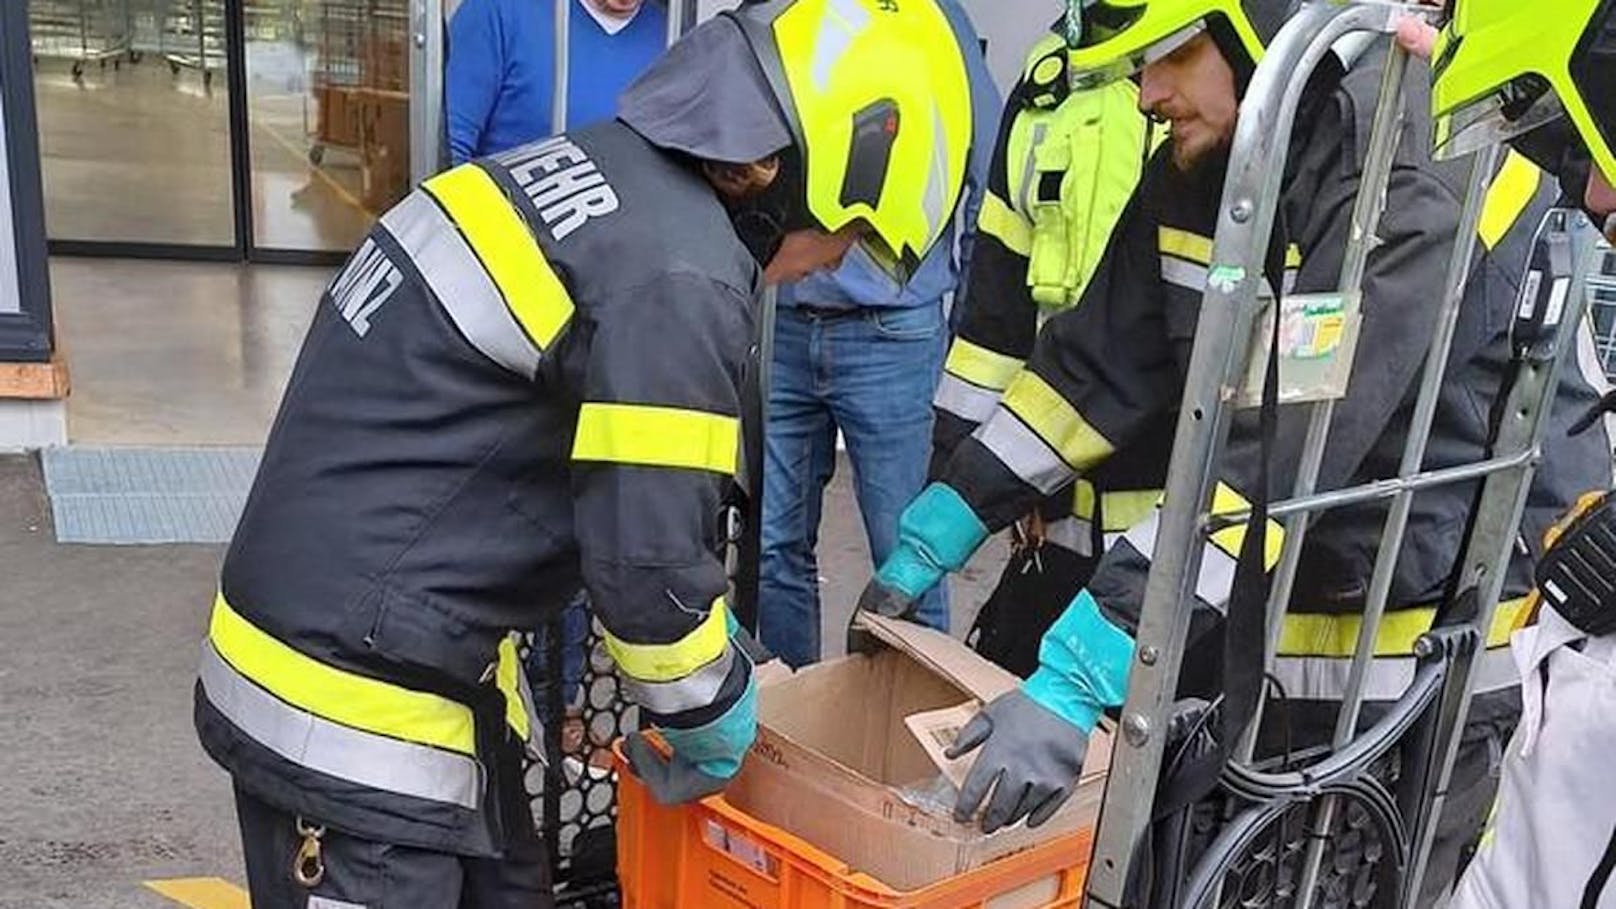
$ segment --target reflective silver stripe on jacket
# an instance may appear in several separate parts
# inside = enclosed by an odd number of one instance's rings
[[[1203,547],[1203,554],[1195,591],[1199,600],[1222,612],[1230,596],[1238,561],[1209,541]],[[1119,542],[1126,542],[1148,561],[1153,560],[1154,546],[1160,519],[1160,512],[1158,508],[1150,516],[1122,534]]]
[[[527,378],[535,376],[541,353],[515,319],[489,275],[456,226],[428,195],[419,189],[381,217],[381,223],[405,251],[463,336],[484,355],[506,368]]]
[[[1059,490],[1075,473],[1059,454],[1006,407],[1000,406],[974,434],[1009,470],[1029,485],[1047,495]]]
[[[1344,699],[1352,660],[1348,658],[1278,656],[1272,669],[1287,698],[1323,701],[1339,701]],[[1366,674],[1365,699],[1369,701],[1391,701],[1401,697],[1413,680],[1416,664],[1415,657],[1383,657],[1372,659]],[[1479,694],[1506,689],[1519,684],[1519,673],[1507,646],[1488,649],[1477,662],[1473,692]]]
[[[1199,294],[1206,290],[1209,271],[1207,266],[1202,265],[1170,255],[1161,255],[1161,278],[1166,282],[1189,290]],[[1282,276],[1283,292],[1287,295],[1292,294],[1299,274],[1298,269],[1287,269]]]
[[[991,416],[1000,398],[1000,393],[983,388],[946,372],[942,376],[933,400],[933,405],[974,424],[980,424]]]
[[[619,674],[625,690],[631,699],[642,707],[662,715],[669,715],[702,708],[712,704],[720,693],[737,657],[736,647],[728,645],[720,656],[683,678],[668,682],[652,682],[633,678],[625,673]]]
[[[1043,537],[1045,543],[1055,545],[1084,557],[1093,557],[1093,525],[1090,521],[1074,516],[1067,516],[1044,526]]]
[[[294,764],[366,787],[411,797],[452,804],[474,811],[481,806],[484,786],[481,767],[473,757],[350,728],[289,705],[236,671],[209,642],[204,644],[199,676],[208,701],[243,734]]]

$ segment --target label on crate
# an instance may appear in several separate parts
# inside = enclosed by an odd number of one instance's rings
[[[778,861],[759,842],[712,819],[708,819],[703,826],[703,838],[710,847],[726,854],[742,864],[772,879],[778,877]]]

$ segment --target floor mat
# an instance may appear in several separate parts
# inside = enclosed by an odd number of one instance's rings
[[[230,539],[255,473],[261,450],[256,448],[154,448],[70,446],[43,450],[41,457],[58,542],[69,543],[118,544],[183,543],[224,543]]]

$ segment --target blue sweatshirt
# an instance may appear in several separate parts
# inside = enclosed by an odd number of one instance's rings
[[[617,95],[663,51],[666,39],[666,7],[655,0],[647,0],[630,23],[615,34],[608,34],[578,0],[465,0],[449,22],[448,56],[445,77],[446,111],[452,162],[456,164],[551,135],[555,2],[567,2],[570,10],[567,125],[570,129],[615,115]]]

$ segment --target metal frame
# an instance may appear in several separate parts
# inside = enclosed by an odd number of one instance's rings
[[[0,360],[39,362],[49,360],[53,349],[52,317],[44,224],[43,196],[32,81],[31,56],[26,3],[0,3],[0,131],[3,135],[10,209],[8,213],[15,264],[20,312],[0,312]],[[0,288],[0,293],[10,292],[11,288]]]
[[[1467,709],[1475,657],[1481,654],[1505,574],[1491,568],[1506,562],[1516,535],[1560,358],[1581,318],[1581,268],[1554,338],[1539,341],[1527,354],[1491,459],[1423,474],[1420,469],[1474,245],[1481,203],[1496,163],[1496,150],[1476,158],[1443,299],[1397,479],[1319,494],[1314,489],[1328,434],[1331,403],[1315,403],[1291,501],[1273,504],[1270,517],[1286,516],[1284,547],[1269,599],[1268,666],[1288,602],[1311,511],[1391,498],[1331,754],[1302,772],[1263,772],[1251,766],[1252,740],[1245,739],[1223,772],[1222,787],[1248,807],[1230,820],[1192,875],[1183,907],[1209,905],[1218,894],[1229,863],[1268,824],[1298,805],[1310,805],[1313,831],[1328,831],[1341,797],[1355,799],[1388,832],[1404,894],[1417,893]],[[1262,305],[1257,297],[1299,99],[1309,77],[1341,38],[1357,33],[1387,34],[1415,7],[1363,0],[1354,3],[1310,2],[1279,32],[1258,68],[1242,105],[1214,241],[1213,270],[1231,278],[1208,283],[1188,369],[1128,693],[1087,885],[1093,905],[1128,907],[1140,846],[1148,835],[1206,535],[1226,523],[1250,520],[1250,514],[1211,517],[1208,511],[1233,408],[1225,390],[1240,387]],[[1366,678],[1414,490],[1485,476],[1473,527],[1465,540],[1459,589],[1474,607],[1421,639],[1416,682],[1376,725],[1357,732]],[[1395,49],[1388,59],[1341,277],[1342,291],[1357,291],[1371,250],[1400,129],[1406,55]],[[1398,799],[1372,777],[1369,766],[1410,733],[1423,746],[1424,762]],[[1325,842],[1314,834],[1305,857],[1298,906],[1311,907]]]

